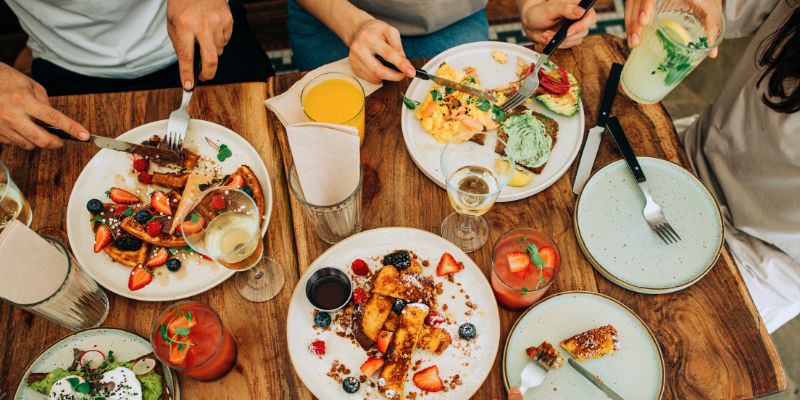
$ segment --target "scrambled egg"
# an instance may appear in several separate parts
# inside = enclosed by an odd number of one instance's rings
[[[431,91],[427,94],[421,105],[416,108],[416,117],[420,120],[422,128],[434,137],[439,143],[446,143],[457,135],[483,132],[497,128],[498,124],[491,118],[491,104],[486,100],[474,98],[467,94],[445,88],[435,83]],[[436,73],[440,77],[478,88],[480,83],[476,70],[470,66],[461,70],[444,63],[439,68]]]
[[[492,56],[495,61],[501,64],[506,64],[507,62],[507,56],[505,52],[496,49],[491,52]]]

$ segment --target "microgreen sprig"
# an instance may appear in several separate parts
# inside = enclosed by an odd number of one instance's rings
[[[535,287],[532,291],[536,291],[546,282],[546,280],[543,275],[543,269],[546,265],[546,263],[539,253],[539,249],[535,244],[530,242],[526,236],[518,236],[518,242],[519,244],[529,256],[531,262],[539,271],[539,275],[537,279],[537,283]],[[523,290],[523,294],[531,291],[525,287]]]

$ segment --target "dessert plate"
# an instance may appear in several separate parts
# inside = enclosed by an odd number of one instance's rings
[[[637,315],[623,304],[609,297],[596,293],[575,291],[559,293],[548,297],[525,311],[513,326],[505,346],[502,364],[505,388],[520,386],[520,374],[530,359],[525,352],[526,348],[538,345],[545,340],[551,343],[566,360],[568,353],[558,345],[560,341],[591,329],[610,324],[618,331],[619,350],[601,358],[581,361],[581,365],[599,378],[624,399],[650,400],[662,398],[665,383],[664,364],[660,349],[651,331]],[[604,394],[565,362],[562,367],[549,371],[542,385],[526,391],[525,399],[545,400],[550,399],[605,399]]]
[[[359,391],[353,394],[346,393],[338,382],[331,377],[334,363],[342,364],[349,372],[340,375],[358,377],[362,374],[359,368],[368,356],[360,346],[347,337],[341,337],[330,330],[314,329],[313,308],[306,298],[304,289],[305,281],[315,269],[325,266],[338,267],[352,276],[351,263],[358,258],[366,260],[371,270],[375,271],[380,262],[373,258],[400,249],[411,250],[430,265],[423,268],[423,275],[432,275],[434,281],[443,291],[437,295],[438,310],[455,323],[446,323],[440,326],[448,331],[454,342],[439,356],[422,349],[414,350],[412,362],[419,370],[435,364],[448,390],[432,393],[423,392],[412,382],[413,370],[409,372],[404,386],[407,398],[410,393],[416,393],[416,399],[468,399],[480,388],[493,366],[499,345],[500,327],[498,308],[489,284],[480,268],[455,245],[429,232],[416,229],[395,227],[371,230],[357,234],[333,246],[315,260],[301,277],[292,297],[287,316],[287,332],[289,356],[297,374],[312,393],[318,398],[329,400],[342,399],[384,399],[370,381],[362,383]],[[436,266],[443,252],[448,252],[465,265],[464,269],[453,275],[453,282],[435,275]],[[458,326],[466,322],[474,323],[478,334],[471,342],[459,338]],[[309,350],[309,344],[317,338],[326,342],[326,354],[320,358]],[[335,323],[340,318],[350,319],[342,311],[331,315]]]
[[[25,371],[14,396],[14,400],[44,400],[49,397],[31,389],[27,384],[27,379],[30,374],[36,372],[48,372],[58,368],[65,368],[72,364],[74,356],[73,349],[77,348],[83,350],[96,349],[105,352],[111,349],[118,360],[133,360],[153,352],[151,344],[144,338],[126,330],[107,328],[95,328],[74,333],[53,344],[41,353],[28,367]],[[178,380],[166,364],[162,363],[163,376],[172,395],[173,400],[180,400],[180,390]]]
[[[671,293],[691,286],[708,273],[715,264],[723,246],[723,224],[717,202],[703,184],[687,170],[669,161],[647,157],[638,157],[654,198],[662,207],[665,216],[682,240],[667,246],[649,226],[642,215],[645,201],[624,160],[615,161],[597,171],[588,181],[576,204],[574,222],[576,235],[582,250],[594,267],[610,281],[629,290],[649,294]]]
[[[466,44],[458,46],[441,53],[429,61],[422,69],[434,73],[443,61],[460,69],[469,66],[476,68],[483,89],[496,87],[518,79],[515,73],[517,56],[528,63],[535,62],[538,58],[538,53],[530,49],[515,44],[500,42],[487,41]],[[502,202],[513,201],[529,197],[551,186],[567,171],[578,154],[583,140],[584,130],[583,105],[580,101],[578,113],[571,117],[567,117],[553,113],[535,100],[528,107],[557,121],[559,125],[557,140],[550,157],[541,174],[535,175],[531,183],[523,187],[507,187],[503,189],[497,201]],[[413,110],[402,106],[401,121],[404,141],[411,158],[420,170],[430,179],[444,189],[445,184],[440,165],[440,154],[445,145],[438,142],[423,129]],[[405,94],[408,98],[419,101],[425,98],[434,83],[418,79],[413,79]],[[501,64],[495,61],[491,54],[494,49],[507,53],[507,64]]]
[[[174,273],[160,267],[156,269],[153,281],[149,286],[136,291],[129,291],[127,284],[131,269],[113,261],[104,253],[93,253],[94,234],[88,221],[90,217],[85,204],[93,198],[109,201],[104,192],[113,186],[125,188],[140,188],[139,197],[146,197],[149,188],[141,185],[130,171],[131,154],[105,149],[101,149],[90,161],[80,174],[71,193],[67,210],[67,231],[72,251],[82,268],[86,271],[103,287],[121,296],[142,301],[170,301],[186,298],[209,290],[232,276],[234,272],[211,261],[205,260],[195,255],[186,259],[181,269]],[[215,160],[222,173],[231,173],[242,164],[250,166],[262,185],[265,204],[264,220],[262,224],[262,234],[266,233],[272,210],[272,188],[265,165],[256,150],[241,136],[229,129],[211,122],[192,119],[189,124],[185,140],[185,147],[196,151],[201,155]],[[137,127],[119,136],[120,140],[139,143],[155,135],[163,136],[167,127],[167,120],[162,120]],[[233,155],[222,163],[216,160],[216,151],[205,139],[228,145]]]

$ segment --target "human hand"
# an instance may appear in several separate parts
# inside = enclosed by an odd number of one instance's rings
[[[641,42],[643,28],[652,22],[656,14],[656,0],[627,0],[625,3],[625,29],[629,47],[633,48],[638,46]],[[714,48],[709,53],[709,57],[713,58],[717,57],[718,49]]]
[[[28,77],[10,66],[0,63],[0,91],[0,143],[15,145],[30,151],[35,147],[48,148],[58,148],[63,146],[63,140],[47,132],[40,126],[32,121],[36,119],[61,129],[73,136],[84,141],[89,139],[88,130],[80,124],[50,106],[49,99],[43,86]]]
[[[508,400],[523,400],[524,397],[523,394],[518,387],[514,387],[509,390],[508,395]]]
[[[579,0],[521,0],[520,5],[521,21],[527,37],[535,43],[546,44],[554,37],[558,29],[565,20],[576,20],[574,24],[569,28],[565,39],[558,48],[567,48],[579,45],[589,32],[589,27],[595,24],[597,18],[596,11],[592,8],[587,11],[578,5]]]
[[[356,30],[349,45],[350,50],[349,57],[354,72],[359,76],[373,83],[378,83],[383,80],[396,81],[402,80],[406,76],[414,78],[416,70],[406,57],[402,47],[399,31],[385,22],[375,19],[369,19]],[[396,66],[402,73],[393,70],[381,64],[376,58],[376,53]]]
[[[229,5],[225,0],[169,0],[167,6],[167,25],[168,33],[177,54],[181,81],[184,89],[188,90],[194,88],[194,61],[195,43],[198,43],[202,62],[199,78],[202,82],[213,78],[216,74],[219,56],[230,39],[233,27],[233,20]]]

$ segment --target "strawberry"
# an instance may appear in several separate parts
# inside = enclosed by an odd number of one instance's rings
[[[365,303],[367,299],[365,290],[361,288],[357,288],[353,291],[352,295],[352,299],[355,304],[361,304]]]
[[[245,184],[244,180],[242,176],[237,174],[231,177],[231,181],[227,186],[238,188],[240,188]]]
[[[140,202],[140,200],[137,196],[122,189],[116,187],[112,187],[107,193],[111,200],[119,204],[136,204]]]
[[[169,200],[165,193],[161,191],[156,191],[151,194],[151,205],[154,210],[164,215],[172,215],[172,210],[169,203]]]
[[[151,184],[153,181],[153,177],[150,175],[145,171],[141,171],[137,176],[139,182],[143,184]]]
[[[205,219],[198,214],[193,214],[192,219],[186,220],[182,223],[180,227],[182,232],[189,234],[200,232],[204,228],[205,224]],[[194,218],[196,221],[192,222]],[[197,218],[193,217],[196,215]]]
[[[150,220],[145,226],[145,230],[148,235],[152,237],[154,237],[159,236],[162,232],[163,227],[163,223],[161,221],[157,220]]]
[[[94,252],[98,253],[110,243],[111,239],[111,230],[105,225],[100,225],[95,234]]]
[[[457,262],[452,255],[448,253],[444,253],[441,258],[438,264],[436,272],[437,276],[443,276],[451,274],[455,274],[463,269],[463,264]]]
[[[426,317],[424,321],[426,325],[430,326],[431,327],[435,327],[439,325],[445,321],[444,317],[439,312],[435,311],[431,311]]]
[[[150,268],[159,266],[164,265],[167,261],[169,257],[169,252],[164,248],[158,250],[154,256],[149,260],[147,262],[145,266]]]
[[[387,331],[380,331],[377,338],[376,345],[378,350],[385,354],[386,354],[392,338],[394,333]]]
[[[118,219],[122,217],[124,212],[130,208],[126,205],[122,205],[114,208],[114,217]]]
[[[220,195],[221,196],[215,196],[212,200],[210,206],[210,208],[214,211],[222,211],[226,209],[227,208],[227,204],[226,203],[225,198]]]
[[[133,169],[136,171],[142,172],[146,172],[149,168],[149,162],[147,159],[139,157],[135,157],[133,161]]]
[[[373,375],[381,368],[382,368],[385,362],[382,358],[371,356],[361,365],[360,369],[362,373],[368,377]]]
[[[141,265],[136,266],[138,267],[133,268],[129,277],[128,287],[130,291],[135,291],[140,289],[148,285],[153,279],[152,273]]]
[[[361,259],[356,259],[351,265],[353,271],[356,275],[363,276],[367,275],[369,272],[369,268],[365,261]]]
[[[556,263],[557,256],[555,250],[550,247],[543,247],[539,249],[539,254],[541,258],[545,261],[545,268],[554,268]]]
[[[530,258],[528,254],[524,252],[512,252],[507,254],[507,259],[509,266],[509,270],[513,273],[523,278],[530,270],[531,265]]]
[[[444,387],[443,383],[439,375],[438,366],[433,365],[415,373],[413,377],[413,381],[418,388],[424,391],[431,392],[437,392],[443,389]]]
[[[172,344],[170,347],[169,359],[169,363],[174,366],[182,366],[185,364],[188,351],[192,344],[191,340],[188,338],[184,338],[180,341],[190,343],[188,344]]]
[[[325,342],[321,340],[316,340],[312,342],[311,342],[309,346],[309,350],[314,354],[320,357],[324,356],[326,352]]]
[[[187,318],[187,314],[179,313],[169,321],[167,328],[169,336],[173,336],[177,334],[178,329],[183,328],[190,329],[197,324],[196,316],[193,313],[191,319]]]

